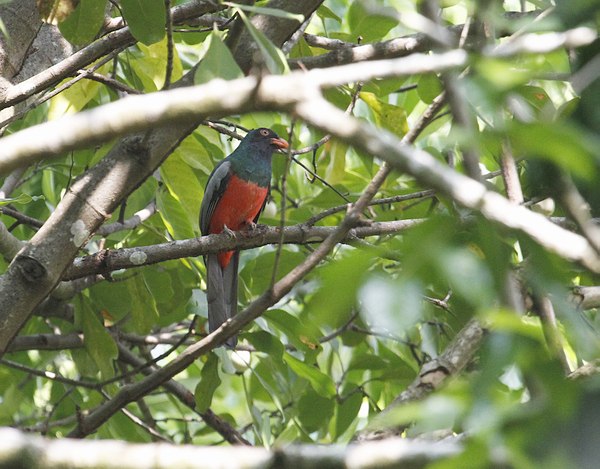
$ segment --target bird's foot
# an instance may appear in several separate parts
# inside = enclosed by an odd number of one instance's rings
[[[253,235],[264,231],[269,227],[266,225],[262,224],[258,224],[252,221],[245,224],[242,231],[247,235]]]
[[[224,225],[223,228],[222,233],[224,233],[228,235],[228,237],[233,238],[235,238],[235,231],[231,230],[227,225]]]

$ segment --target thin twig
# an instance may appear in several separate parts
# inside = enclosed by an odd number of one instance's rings
[[[165,73],[165,79],[163,87],[163,91],[170,88],[171,84],[173,68],[174,55],[173,32],[173,28],[171,8],[171,0],[164,0],[166,12],[166,26],[167,48],[167,57]]]
[[[288,137],[289,146],[287,150],[287,157],[285,161],[283,174],[282,175],[280,190],[281,194],[280,221],[280,236],[277,245],[272,273],[270,287],[271,285],[271,289],[277,280],[277,274],[284,242],[284,229],[286,220],[287,186],[287,176],[290,164],[291,150],[293,139],[293,135],[295,123],[295,119],[291,121]]]

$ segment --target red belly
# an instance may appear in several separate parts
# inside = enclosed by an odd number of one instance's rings
[[[221,233],[225,226],[234,231],[237,231],[252,223],[259,213],[267,196],[268,188],[259,186],[250,182],[241,179],[235,176],[231,176],[226,189],[216,207],[211,219],[209,226],[209,233]],[[217,254],[222,269],[229,263],[234,251],[228,251]]]

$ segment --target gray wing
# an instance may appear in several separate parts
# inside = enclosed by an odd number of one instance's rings
[[[199,225],[201,233],[204,235],[208,235],[210,221],[215,209],[225,190],[228,181],[230,177],[230,170],[231,164],[226,158],[217,165],[209,177],[205,190],[204,196],[201,205]]]

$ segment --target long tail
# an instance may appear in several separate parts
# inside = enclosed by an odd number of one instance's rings
[[[209,331],[212,332],[219,327],[228,319],[234,316],[237,312],[238,271],[239,257],[239,253],[235,252],[228,265],[222,270],[217,255],[208,255],[206,260],[207,274],[207,297],[208,309]],[[237,343],[237,337],[233,336],[226,341],[226,345],[233,348]]]

